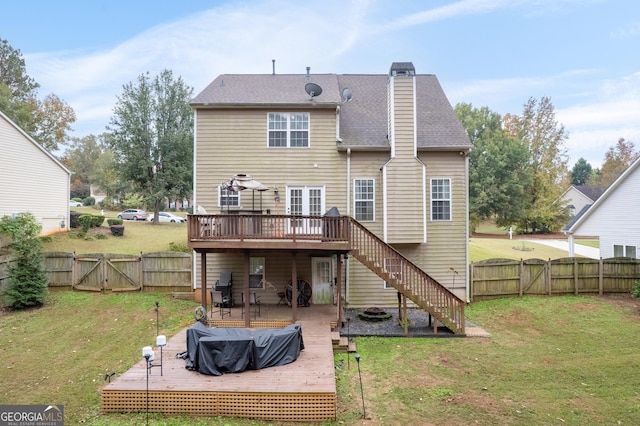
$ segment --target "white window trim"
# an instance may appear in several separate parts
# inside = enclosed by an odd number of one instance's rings
[[[353,183],[353,217],[357,220],[363,222],[375,222],[376,218],[376,202],[375,198],[376,190],[376,182],[374,178],[354,178]],[[356,190],[356,181],[373,181],[373,199],[369,200],[361,200],[356,198],[357,193]],[[357,217],[357,212],[356,205],[358,201],[372,201],[372,208],[373,216],[371,220],[362,220]]]
[[[429,187],[430,203],[429,207],[430,215],[430,220],[434,222],[449,222],[453,220],[453,213],[452,190],[452,178],[441,177],[439,178],[431,178],[429,182]],[[434,199],[433,195],[433,181],[446,180],[449,182],[449,199]],[[433,205],[434,201],[449,201],[449,219],[438,219],[434,218]]]
[[[228,208],[232,208],[239,209],[241,206],[241,197],[240,192],[234,192],[234,194],[236,194],[238,202],[237,205],[222,205],[222,189],[219,185],[218,188],[218,192],[217,203],[219,208],[221,209]],[[228,190],[227,190],[229,192],[233,192]]]
[[[257,271],[252,271],[250,268],[249,275],[249,285],[250,289],[265,289],[266,262],[265,257],[250,257],[250,266],[253,261],[261,261],[261,274]],[[259,282],[259,286],[251,286],[251,276],[262,276]]]
[[[266,142],[267,148],[274,149],[282,149],[286,148],[297,149],[306,149],[311,147],[311,116],[310,112],[267,112],[267,129]],[[282,114],[287,115],[287,130],[286,128],[287,139],[286,146],[271,146],[269,143],[269,135],[271,131],[269,127],[269,118],[270,114]],[[307,135],[307,146],[291,146],[291,132],[292,130],[290,126],[290,114],[306,114],[307,118],[308,128],[306,129]],[[292,129],[295,130],[300,130],[298,129]]]

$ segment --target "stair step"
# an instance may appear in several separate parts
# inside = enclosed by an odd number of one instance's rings
[[[332,341],[334,345],[338,343],[340,340],[340,333],[336,331],[332,331],[331,334]]]

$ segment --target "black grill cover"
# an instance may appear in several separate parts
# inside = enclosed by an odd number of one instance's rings
[[[187,338],[186,367],[204,374],[219,376],[225,373],[235,373],[250,369],[255,370],[280,365],[288,364],[296,360],[300,353],[304,349],[301,326],[297,323],[284,328],[251,330],[235,328],[209,328],[198,322],[187,330]]]

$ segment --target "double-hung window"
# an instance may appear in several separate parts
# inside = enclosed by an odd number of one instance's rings
[[[309,113],[268,113],[268,147],[309,147]]]
[[[354,179],[354,205],[355,219],[359,221],[374,221],[375,204],[374,203],[375,188],[373,179]]]
[[[240,192],[235,192],[218,186],[218,206],[222,208],[223,207],[240,207]]]
[[[636,246],[635,246],[614,245],[613,248],[613,256],[616,257],[620,257],[637,258],[636,250]]]
[[[451,180],[447,178],[442,179],[431,179],[431,220],[439,221],[451,220]]]
[[[265,289],[265,279],[264,281],[265,273],[265,257],[250,257],[249,264],[249,287],[253,289]]]

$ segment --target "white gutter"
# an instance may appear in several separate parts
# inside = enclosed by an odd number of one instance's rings
[[[194,129],[193,158],[193,202],[191,206],[193,213],[196,213],[194,209],[197,205],[197,190],[196,192],[197,184],[197,164],[196,160],[197,156],[197,108],[194,111]],[[195,250],[192,253],[192,270],[193,290],[195,291],[197,288],[197,256]]]
[[[347,178],[347,192],[346,196],[347,208],[347,216],[351,216],[351,203],[350,199],[351,169],[350,159],[351,155],[351,150],[349,147],[347,150],[347,168],[346,172]],[[350,287],[350,273],[349,275],[350,256],[347,256],[345,263],[345,300],[348,304],[349,299]]]
[[[469,221],[469,157],[467,154],[465,157],[465,181],[467,184],[466,192],[465,209],[466,224],[465,229],[465,243],[466,247],[465,254],[465,272],[466,280],[465,289],[466,299],[467,303],[470,303],[470,275],[469,260],[470,262],[469,253],[469,236],[470,234]]]

